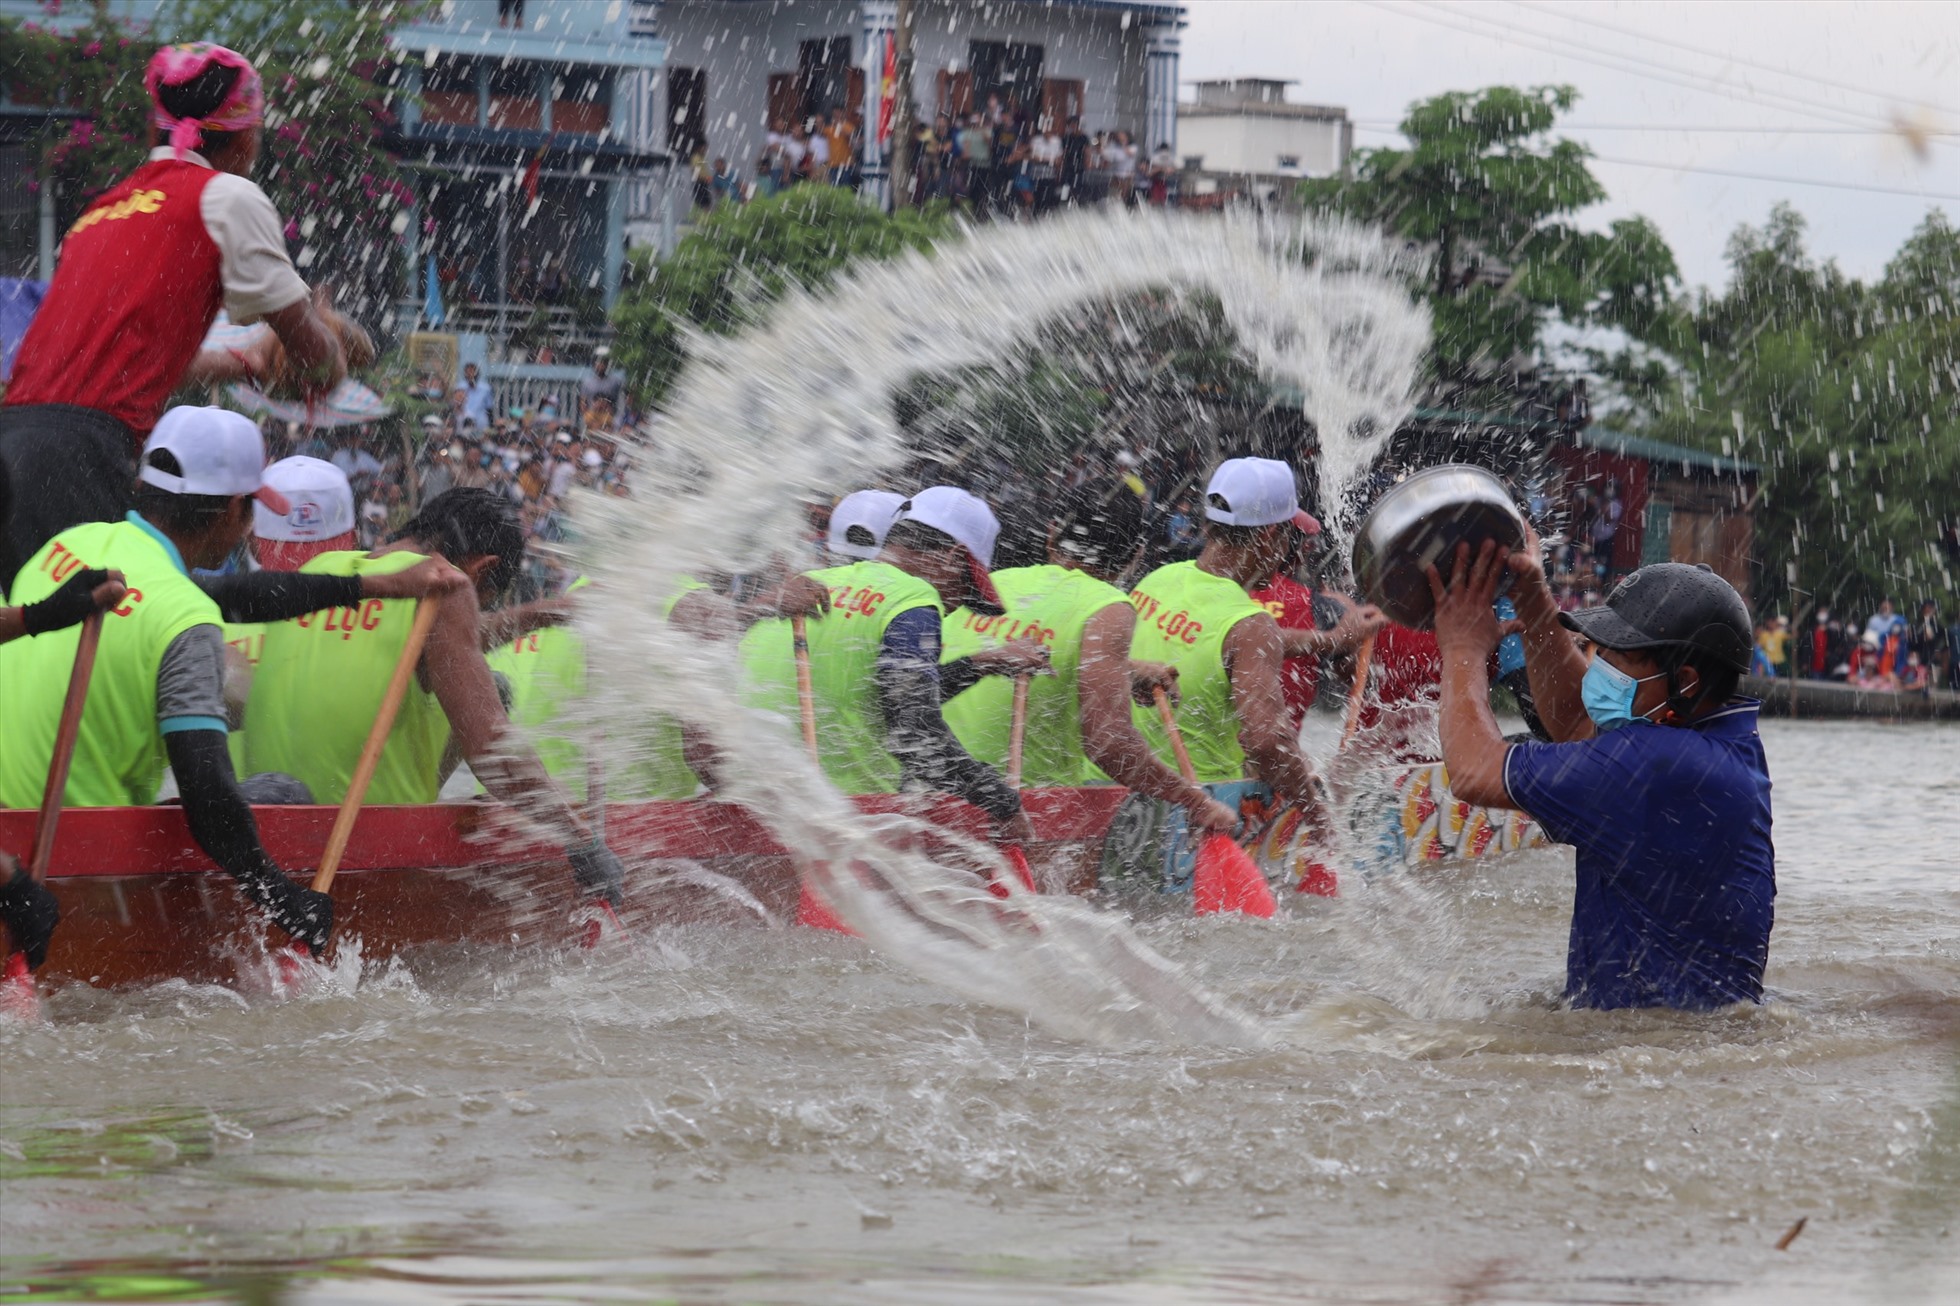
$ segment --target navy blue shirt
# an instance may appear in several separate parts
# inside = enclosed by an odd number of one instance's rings
[[[1576,888],[1568,956],[1567,996],[1574,1006],[1600,1009],[1659,1006],[1698,1010],[1761,998],[1775,893],[1769,776],[1756,722],[1760,703],[1740,697],[1690,728],[1633,723],[1581,742],[1513,744],[1506,753],[1504,783],[1514,805],[1534,818],[1553,839],[1576,848]]]

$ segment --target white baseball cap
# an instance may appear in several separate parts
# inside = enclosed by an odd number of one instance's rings
[[[1293,471],[1286,463],[1277,460],[1247,457],[1226,460],[1214,472],[1207,487],[1206,519],[1226,525],[1254,527],[1290,522],[1305,534],[1316,534],[1322,529],[1319,521],[1299,507]]]
[[[878,490],[860,490],[847,495],[836,504],[830,515],[827,537],[827,550],[836,555],[867,560],[876,558],[895,516],[905,499],[900,493]],[[869,533],[870,543],[854,542],[849,536],[853,528]]]
[[[284,496],[289,510],[283,514],[272,511],[263,501],[255,507],[254,533],[259,539],[284,542],[325,540],[351,533],[355,528],[354,499],[347,476],[333,464],[313,457],[293,456],[271,464],[263,472],[263,482]]]
[[[968,605],[997,615],[1005,608],[988,572],[999,531],[999,521],[985,502],[965,490],[949,486],[935,486],[921,491],[902,503],[892,519],[892,525],[912,520],[948,535],[966,551],[970,578],[977,601]]]
[[[276,488],[264,484],[265,454],[263,438],[257,424],[243,415],[223,408],[182,405],[166,411],[145,442],[139,480],[175,494],[222,497],[253,496],[277,513],[285,514],[291,507]],[[150,465],[151,454],[169,452],[181,469],[181,474],[171,474]]]

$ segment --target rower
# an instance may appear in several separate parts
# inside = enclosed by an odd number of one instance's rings
[[[1131,790],[1184,807],[1192,824],[1203,830],[1233,830],[1238,815],[1155,757],[1132,721],[1134,678],[1130,655],[1136,621],[1130,597],[1113,583],[1134,564],[1145,543],[1144,501],[1119,480],[1105,486],[1084,486],[1051,532],[1047,563],[991,573],[1006,609],[1005,617],[991,619],[964,607],[949,615],[945,624],[947,655],[974,654],[1006,639],[1031,638],[1048,651],[1050,673],[1029,679],[1021,778],[1029,786],[1077,786],[1113,780]],[[944,716],[959,740],[977,759],[997,768],[1006,766],[1013,695],[1010,680],[990,675],[948,699]],[[1167,667],[1141,677],[1145,695],[1154,684],[1176,684]]]
[[[331,901],[290,881],[265,853],[226,748],[223,645],[218,605],[190,580],[190,567],[216,567],[243,541],[252,521],[250,501],[262,498],[275,512],[288,510],[283,498],[262,483],[263,445],[257,426],[240,414],[214,408],[181,407],[166,413],[145,445],[134,508],[121,523],[82,523],[65,528],[38,551],[15,580],[14,597],[30,601],[50,594],[75,571],[90,567],[114,567],[127,577],[128,593],[106,620],[63,800],[65,806],[140,806],[156,801],[166,757],[177,781],[191,833],[198,844],[283,930],[317,951],[331,929]],[[0,806],[24,808],[39,804],[78,637],[59,632],[0,649]]]
[[[893,792],[912,785],[955,794],[988,813],[1002,842],[1026,845],[1034,837],[1017,795],[995,771],[967,754],[946,724],[941,705],[940,649],[942,613],[960,605],[997,616],[1004,610],[987,570],[1000,526],[986,503],[960,488],[937,485],[902,502],[876,558],[809,573],[830,592],[829,612],[807,624],[820,762],[827,776],[847,794]],[[794,662],[787,620],[761,621],[744,640],[744,659],[754,701],[794,721],[798,714]]]
[[[1255,588],[1250,595],[1274,616],[1285,644],[1282,685],[1292,728],[1297,732],[1316,699],[1323,658],[1335,658],[1349,653],[1384,626],[1386,619],[1375,605],[1354,604],[1337,595],[1319,596],[1297,577],[1307,545],[1320,533],[1317,521],[1314,530],[1294,532],[1284,564],[1265,585]],[[1316,608],[1323,603],[1338,607],[1341,613],[1330,628],[1320,628]]]
[[[45,598],[30,604],[15,606],[0,605],[0,644],[71,628],[95,612],[107,612],[121,603],[128,590],[122,572],[99,569],[78,570]],[[6,852],[0,849],[0,922],[4,922],[16,948],[26,955],[29,970],[40,968],[59,915],[59,904],[52,893]]]
[[[1330,832],[1321,788],[1292,728],[1280,679],[1287,646],[1272,615],[1249,594],[1267,583],[1286,560],[1294,533],[1316,531],[1319,524],[1299,507],[1293,472],[1284,462],[1241,457],[1221,463],[1208,482],[1204,544],[1196,560],[1162,566],[1139,582],[1131,595],[1137,614],[1131,657],[1167,663],[1177,670],[1180,697],[1174,714],[1198,781],[1229,804],[1275,796],[1296,808],[1324,838]],[[1138,707],[1135,723],[1161,762],[1173,759],[1172,743],[1157,712]]]
[[[325,391],[346,374],[342,347],[287,256],[281,218],[263,192],[247,178],[259,153],[264,104],[259,76],[247,59],[223,47],[195,42],[158,50],[147,70],[154,145],[145,164],[92,202],[62,240],[60,264],[19,349],[0,414],[0,466],[12,484],[13,504],[0,535],[0,577],[10,578],[26,558],[63,528],[79,522],[122,522],[131,505],[138,453],[172,393],[179,386],[245,379],[266,368],[270,343],[256,351],[202,350],[200,344],[221,306],[235,325],[264,321],[312,385]]]
[[[351,548],[355,542],[354,498],[346,474],[329,462],[308,456],[293,456],[270,464],[263,473],[263,482],[285,498],[288,509],[282,513],[255,499],[251,553],[261,571],[294,573],[317,554]],[[227,621],[223,627],[226,646],[226,701],[231,731],[228,742],[235,768],[244,767],[243,718],[251,677],[257,666],[267,622]],[[272,801],[270,794],[254,794],[254,802]],[[294,792],[288,801],[306,802]]]
[[[620,865],[548,777],[535,752],[512,733],[482,650],[481,606],[507,590],[523,561],[524,535],[510,500],[488,489],[458,488],[438,496],[374,552],[346,551],[320,554],[303,565],[301,574],[366,575],[397,573],[438,557],[462,571],[472,583],[433,600],[440,606],[416,673],[380,755],[366,798],[373,804],[433,804],[439,795],[445,749],[453,734],[456,750],[494,797],[525,809],[563,840],[580,888],[618,904]],[[317,801],[337,804],[345,795],[384,692],[413,625],[413,605],[399,602],[369,601],[269,627],[246,708],[246,755],[251,768],[289,773],[310,787]]]
[[[1742,596],[1707,567],[1667,562],[1643,567],[1617,583],[1602,607],[1561,614],[1546,581],[1535,535],[1528,535],[1525,549],[1507,556],[1489,541],[1474,558],[1460,545],[1447,586],[1433,565],[1429,571],[1444,667],[1440,727],[1451,792],[1463,802],[1525,811],[1555,840],[1575,846],[1576,885],[1567,964],[1566,999],[1579,1008],[1666,1007],[1697,1010],[1760,1000],[1776,895],[1769,778],[1757,725],[1758,701],[1732,696],[1750,664],[1752,629]],[[1526,668],[1542,723],[1555,742],[1506,743],[1489,708],[1487,662],[1503,630],[1491,607],[1507,568],[1525,639]],[[1590,644],[1590,659],[1570,632]]]

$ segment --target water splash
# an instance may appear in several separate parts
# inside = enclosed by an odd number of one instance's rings
[[[725,757],[722,798],[745,805],[805,861],[805,869],[869,942],[907,967],[966,995],[1021,1011],[1054,1031],[1102,1042],[1165,1038],[1260,1046],[1268,1034],[1178,973],[1111,915],[1074,900],[1016,894],[1004,904],[981,891],[970,873],[893,847],[892,839],[921,828],[899,817],[873,826],[802,757],[791,722],[741,706],[727,651],[669,627],[662,615],[683,576],[759,570],[803,548],[807,503],[847,492],[916,455],[894,416],[891,397],[919,373],[950,373],[1006,358],[1035,325],[1083,303],[1153,289],[1214,296],[1246,357],[1270,383],[1296,388],[1321,440],[1323,499],[1333,507],[1407,412],[1429,320],[1405,289],[1412,257],[1376,234],[1352,225],[1146,213],[1069,215],[1035,226],[991,226],[931,252],[859,270],[823,299],[792,292],[761,327],[734,339],[691,339],[692,362],[655,439],[634,450],[635,499],[585,499],[581,504],[594,597],[579,616],[591,655],[589,712],[615,752],[622,737],[651,738],[656,714],[668,714],[710,733]]]

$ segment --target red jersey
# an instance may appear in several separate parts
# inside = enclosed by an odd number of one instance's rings
[[[1419,631],[1390,622],[1376,632],[1371,667],[1371,690],[1361,713],[1361,727],[1372,728],[1379,719],[1381,706],[1439,701],[1442,666],[1440,650],[1433,631]]]
[[[1312,607],[1312,590],[1290,577],[1280,574],[1266,586],[1250,592],[1252,600],[1263,605],[1283,630],[1312,630],[1316,628]],[[1282,688],[1293,728],[1297,731],[1316,698],[1319,663],[1317,656],[1287,657],[1282,668]]]
[[[5,399],[5,405],[68,404],[100,411],[121,421],[141,438],[154,426],[223,303],[220,249],[209,234],[200,208],[203,191],[219,173],[207,166],[171,160],[147,163],[90,205],[65,236],[55,277],[21,344]]]

